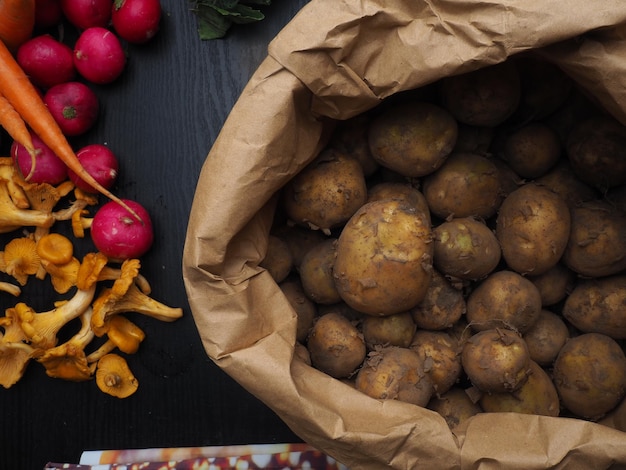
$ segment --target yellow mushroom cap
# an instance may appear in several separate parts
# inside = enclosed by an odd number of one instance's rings
[[[125,398],[135,393],[138,388],[138,381],[130,370],[126,361],[123,357],[113,353],[111,353],[102,357],[98,362],[96,372],[96,382],[99,389],[105,393],[120,398]]]

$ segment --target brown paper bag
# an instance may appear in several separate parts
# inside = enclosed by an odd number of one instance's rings
[[[183,258],[184,279],[193,315],[208,356],[246,389],[275,411],[298,436],[351,468],[522,469],[564,468],[579,469],[626,468],[626,434],[603,425],[580,420],[505,413],[476,415],[454,435],[439,414],[395,400],[377,401],[310,367],[294,356],[296,316],[270,275],[257,265],[263,259],[274,214],[276,191],[313,159],[324,146],[332,119],[346,119],[371,108],[394,93],[428,84],[442,77],[497,63],[519,52],[533,50],[559,65],[621,121],[626,123],[626,3],[622,0],[502,0],[497,3],[474,0],[312,0],[270,44],[269,52],[236,103],[203,166],[193,204]]]

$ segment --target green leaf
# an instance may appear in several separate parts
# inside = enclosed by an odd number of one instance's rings
[[[264,14],[258,9],[248,5],[270,5],[272,0],[248,0],[244,1],[234,0],[192,0],[195,4],[194,11],[198,20],[198,30],[201,39],[206,40],[215,39],[224,37],[233,24],[247,24],[260,21],[265,18]]]

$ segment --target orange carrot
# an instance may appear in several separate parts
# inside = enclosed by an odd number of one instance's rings
[[[11,104],[4,96],[0,95],[0,125],[6,130],[10,137],[25,148],[31,156],[31,170],[24,180],[28,181],[34,172],[36,163],[36,151],[33,144],[30,133],[24,121]]]
[[[14,52],[25,42],[30,38],[33,32],[35,21],[35,0],[0,0],[0,38],[10,50]]]
[[[95,180],[84,168],[78,159],[70,144],[34,86],[17,62],[5,44],[0,41],[0,93],[9,101],[25,122],[52,151],[80,178],[104,195],[122,206],[138,220],[142,221],[140,217],[125,203]]]

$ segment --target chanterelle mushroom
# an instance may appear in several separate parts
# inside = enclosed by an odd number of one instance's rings
[[[145,338],[145,334],[142,329],[135,325],[132,321],[121,315],[113,315],[106,320],[101,333],[106,332],[107,336],[107,341],[94,351],[87,356],[87,361],[90,363],[98,361],[101,357],[117,348],[121,351],[128,354],[134,354],[138,349],[141,343]]]
[[[37,350],[33,353],[33,357],[45,367],[47,375],[54,378],[59,378],[72,381],[85,381],[91,378],[92,372],[88,364],[84,350],[87,345],[91,342],[95,335],[90,327],[90,322],[93,309],[89,308],[80,315],[81,325],[80,330],[66,342],[55,347],[43,350]]]
[[[25,336],[16,318],[16,311],[12,308],[7,309],[4,317],[0,318],[0,325],[4,330],[0,340],[0,385],[8,389],[13,385],[22,377],[34,351],[30,345],[24,343]]]
[[[130,370],[126,361],[123,357],[113,353],[111,353],[102,357],[97,363],[96,376],[96,382],[99,389],[103,392],[118,398],[125,398],[135,393],[138,388],[138,381]]]
[[[3,254],[4,268],[5,272],[17,280],[18,283],[22,286],[26,285],[29,276],[36,274],[41,265],[40,259],[36,251],[36,243],[31,237],[22,237],[13,239],[6,244]]]

